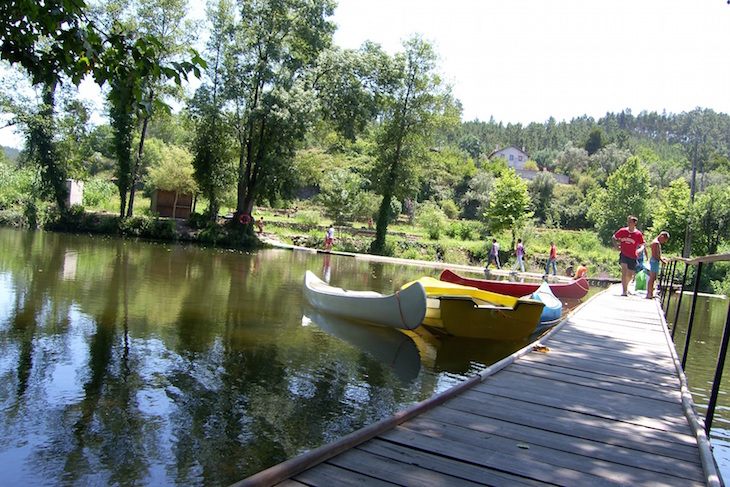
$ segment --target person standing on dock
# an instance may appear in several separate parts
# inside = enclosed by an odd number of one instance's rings
[[[639,219],[635,215],[630,215],[627,220],[627,226],[620,229],[614,234],[612,238],[615,249],[620,251],[619,262],[622,272],[622,296],[628,296],[628,286],[633,276],[633,271],[637,264],[637,257],[639,253],[644,251],[644,238],[642,232],[636,228]]]
[[[650,243],[651,250],[649,278],[647,285],[647,299],[652,299],[653,297],[655,282],[659,271],[660,263],[666,263],[666,259],[662,257],[661,249],[661,245],[667,241],[670,237],[669,233],[667,231],[663,231]]]

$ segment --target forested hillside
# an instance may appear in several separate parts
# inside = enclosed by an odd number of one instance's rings
[[[515,234],[526,226],[596,231],[603,243],[633,213],[650,235],[662,229],[672,232],[666,250],[680,252],[688,242],[693,256],[725,250],[730,239],[730,198],[729,175],[730,117],[703,107],[687,113],[608,113],[598,120],[580,115],[569,121],[551,119],[526,125],[462,119],[462,107],[440,72],[439,57],[431,44],[417,34],[403,42],[401,51],[392,55],[370,41],[357,50],[344,50],[333,44],[333,1],[259,3],[247,0],[218,2],[208,10],[205,27],[186,20],[186,2],[153,1],[124,5],[100,4],[94,10],[82,3],[62,2],[57,11],[3,9],[2,60],[17,67],[3,85],[0,108],[8,121],[26,134],[26,149],[14,163],[3,159],[0,209],[21,208],[23,214],[38,215],[38,198],[66,215],[65,178],[85,180],[86,205],[115,200],[121,220],[135,215],[135,190],[149,194],[155,189],[196,193],[200,218],[214,224],[219,215],[233,209],[234,232],[251,235],[254,228],[246,223],[257,205],[292,208],[302,201],[321,206],[326,216],[341,225],[373,219],[377,233],[371,251],[384,254],[387,226],[399,216],[435,227],[445,219],[474,221],[483,236],[500,232]],[[86,76],[104,89],[106,124],[93,125],[89,100],[80,99],[72,88]],[[535,172],[529,180],[519,177],[504,160],[487,158],[498,146],[523,148],[530,157],[523,168]],[[193,48],[199,28],[210,33],[200,53]],[[202,80],[193,93],[186,92],[188,75]],[[567,175],[571,184],[558,184],[552,174]]]

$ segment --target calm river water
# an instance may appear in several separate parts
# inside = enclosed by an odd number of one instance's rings
[[[268,250],[252,253],[0,228],[0,485],[226,485],[337,438],[435,394],[527,344],[451,339],[436,342],[416,341],[395,330],[355,325],[322,316],[302,306],[302,280],[307,268],[343,287],[391,293],[406,282],[424,275],[437,275],[440,270],[286,250]]]
[[[367,425],[447,388],[525,345],[453,338],[432,342],[408,337],[394,330],[352,324],[323,316],[303,306],[301,286],[307,268],[338,286],[391,293],[406,282],[424,275],[438,276],[439,270],[288,250],[268,250],[252,253],[0,228],[0,485],[226,485]],[[686,373],[699,411],[704,416],[727,307],[726,300],[703,298],[698,307]],[[730,478],[730,399],[723,393],[715,418],[711,439],[724,477]],[[684,301],[676,338],[681,358],[689,300]]]
[[[716,296],[698,296],[692,330],[688,347],[688,356],[685,368],[685,373],[699,417],[705,418],[713,384],[723,332],[728,312],[728,299]],[[710,438],[714,455],[722,476],[726,482],[730,480],[730,394],[730,361],[726,361],[721,381],[721,385],[710,434]],[[682,359],[687,341],[687,326],[692,304],[692,294],[686,293],[682,298],[679,317],[676,312],[678,300],[675,294],[669,301],[669,309],[666,320],[672,325],[676,319],[677,325],[674,340],[679,359]]]

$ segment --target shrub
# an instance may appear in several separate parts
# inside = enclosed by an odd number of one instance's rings
[[[84,183],[83,202],[84,206],[91,207],[99,206],[113,198],[118,192],[117,186],[113,183],[107,180],[95,178]]]

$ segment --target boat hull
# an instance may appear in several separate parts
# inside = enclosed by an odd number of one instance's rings
[[[441,273],[440,278],[441,281],[474,287],[483,290],[517,297],[528,295],[536,291],[539,287],[541,283],[525,283],[506,281],[489,280],[463,277],[447,269]],[[588,282],[585,278],[581,278],[568,283],[557,283],[549,284],[551,291],[557,298],[564,299],[582,299],[589,292],[589,286]]]
[[[307,270],[305,274],[303,290],[306,300],[316,309],[338,316],[354,320],[402,329],[413,330],[421,324],[426,314],[426,294],[422,285],[402,289],[391,295],[385,295],[371,291],[351,291],[329,285],[315,276],[312,272]]]
[[[557,321],[561,318],[563,305],[561,301],[552,293],[550,286],[546,283],[542,283],[535,292],[529,295],[533,299],[541,301],[544,305],[544,307],[539,320],[540,324],[543,324]]]
[[[544,305],[542,302],[533,299],[512,297],[424,277],[405,286],[418,283],[422,284],[428,297],[426,316],[422,324],[435,332],[460,337],[500,340],[521,340],[527,338],[537,328]]]

